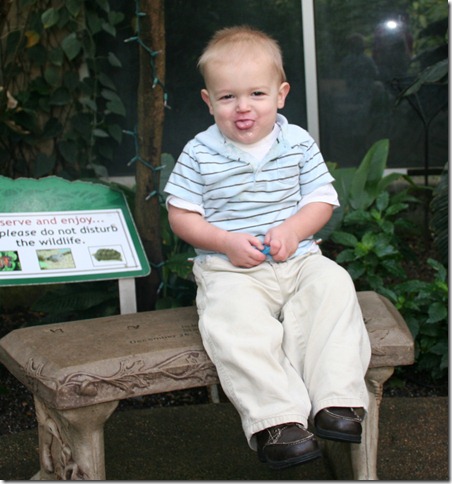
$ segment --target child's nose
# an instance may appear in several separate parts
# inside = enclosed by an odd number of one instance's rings
[[[238,98],[236,108],[238,112],[242,112],[250,110],[249,109],[249,104],[247,98],[243,97],[244,98]]]

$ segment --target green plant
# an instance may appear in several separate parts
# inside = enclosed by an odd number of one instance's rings
[[[396,173],[384,175],[389,149],[389,140],[382,140],[375,143],[369,150],[358,167],[341,169],[331,164],[331,170],[341,205],[336,218],[317,235],[324,239],[330,238],[341,249],[335,260],[346,267],[359,290],[372,289],[384,295],[388,277],[392,278],[403,277],[403,269],[401,264],[403,256],[399,233],[409,228],[409,222],[399,215],[409,208],[409,204],[419,201],[408,192],[411,185],[390,193],[389,186],[403,176]]]
[[[341,231],[332,232],[331,240],[345,248],[336,256],[336,261],[346,267],[359,290],[372,289],[386,296],[388,279],[404,278],[404,270],[402,265],[403,257],[400,240],[397,234],[398,229],[408,223],[397,215],[407,208],[408,204],[398,203],[391,200],[388,193],[384,192],[376,199],[375,206],[369,212],[355,211],[345,217]]]
[[[0,25],[1,36],[0,47],[0,174],[14,178],[20,176],[40,177],[46,175],[55,174],[72,179],[92,174],[105,174],[104,162],[112,157],[115,142],[121,142],[122,130],[115,120],[126,113],[113,81],[105,74],[108,66],[120,67],[120,62],[112,51],[103,56],[98,52],[102,36],[108,35],[115,36],[117,24],[123,20],[123,14],[111,10],[109,0],[71,0],[63,3],[50,0],[19,0],[6,3]]]
[[[193,305],[195,300],[196,292],[196,285],[192,277],[192,260],[196,255],[193,247],[186,243],[174,234],[169,225],[167,209],[163,204],[161,207],[161,227],[164,261],[165,261],[161,268],[161,285],[158,299],[156,305],[156,309]]]
[[[434,281],[422,281],[418,280],[406,281],[396,285],[391,289],[393,301],[398,309],[403,315],[416,341],[416,362],[419,370],[429,372],[433,378],[438,379],[446,377],[448,368],[448,294],[447,271],[441,263],[432,259],[428,259],[428,263],[435,271]]]
[[[437,251],[440,262],[446,266],[448,265],[448,253],[449,213],[449,178],[448,163],[446,163],[438,184],[433,191],[433,196],[429,206],[431,215],[430,221],[430,225],[433,235],[433,242]]]
[[[43,317],[38,320],[35,324],[44,324],[62,322],[85,319],[97,318],[112,315],[119,314],[119,304],[118,285],[116,281],[98,281],[73,284],[62,284],[47,286],[47,290],[32,305],[30,310],[43,313]]]
[[[416,226],[408,218],[408,210],[420,201],[409,192],[416,187],[408,177],[403,177],[409,185],[394,187],[394,183],[402,177],[397,174],[384,175],[389,146],[386,139],[373,144],[357,168],[340,169],[333,165],[332,170],[341,205],[340,212],[323,233],[318,234],[327,241],[325,252],[334,251],[336,261],[347,269],[355,283],[357,290],[373,290],[385,296],[396,305],[409,326],[416,343],[416,362],[420,371],[428,371],[433,378],[443,378],[448,368],[447,351],[447,308],[448,292],[445,267],[439,262],[429,258],[428,264],[435,271],[434,280],[418,280],[409,280],[405,270],[407,259],[423,255],[413,253],[405,242],[407,234],[422,237],[413,230]]]

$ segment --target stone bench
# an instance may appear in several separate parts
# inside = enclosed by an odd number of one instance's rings
[[[35,326],[14,330],[0,340],[0,360],[34,395],[39,438],[40,470],[32,479],[50,480],[61,479],[102,480],[106,479],[104,453],[104,425],[121,399],[152,394],[218,384],[215,368],[204,351],[197,325],[197,312],[193,306],[48,325]],[[383,385],[397,366],[413,364],[414,358],[414,346],[413,339],[402,317],[388,300],[371,291],[359,292],[358,296],[372,345],[372,358],[366,378],[370,399],[369,412],[364,422],[362,444],[347,444],[319,440],[326,456],[331,462],[338,479],[377,479],[376,465],[377,459],[379,408],[382,397]]]

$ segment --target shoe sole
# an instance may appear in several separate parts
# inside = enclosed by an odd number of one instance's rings
[[[275,469],[276,470],[285,468],[293,466],[310,462],[314,460],[323,457],[320,449],[313,452],[282,461],[273,461],[260,457],[261,462],[267,463],[271,469]]]
[[[359,435],[348,434],[344,433],[327,430],[322,429],[315,426],[315,434],[319,437],[325,439],[349,443],[361,443],[361,436]]]

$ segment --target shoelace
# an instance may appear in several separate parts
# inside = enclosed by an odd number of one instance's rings
[[[270,436],[267,442],[267,445],[277,443],[279,440],[283,431],[289,427],[288,425],[284,425],[279,427],[267,429],[269,433]],[[290,425],[294,425],[303,430],[305,430],[305,428],[299,423],[295,423]]]

